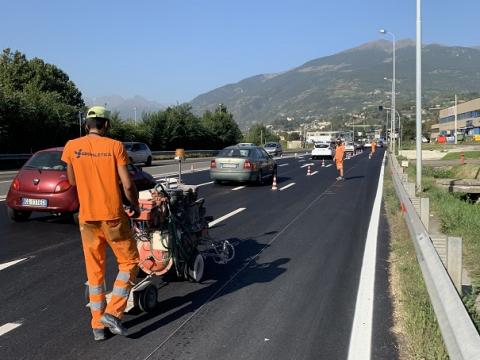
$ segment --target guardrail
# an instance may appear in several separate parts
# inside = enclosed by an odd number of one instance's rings
[[[404,210],[404,216],[416,250],[417,257],[432,304],[439,324],[440,330],[450,358],[455,359],[467,360],[480,359],[480,337],[455,288],[433,244],[428,232],[416,211],[400,179],[399,170],[400,166],[395,156],[389,155],[393,180],[396,191]]]

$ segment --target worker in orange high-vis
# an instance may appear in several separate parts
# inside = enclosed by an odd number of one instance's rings
[[[133,217],[139,215],[138,193],[127,169],[128,157],[123,143],[106,137],[111,113],[103,107],[97,106],[88,110],[86,120],[87,135],[67,142],[63,152],[62,160],[67,163],[67,173],[69,182],[76,187],[80,204],[79,221],[88,282],[90,306],[94,339],[98,341],[106,339],[105,328],[109,328],[112,333],[126,336],[128,332],[121,322],[131,288],[136,276],[139,259],[136,245],[132,237],[129,221],[122,204],[121,186],[130,203]],[[111,248],[117,260],[119,271],[115,281],[110,301],[106,304],[105,281],[106,247],[107,243]]]
[[[344,180],[344,164],[345,150],[345,146],[342,142],[341,139],[337,139],[336,144],[335,154],[334,158],[339,175],[336,179],[337,180]]]
[[[371,151],[369,155],[369,158],[370,160],[375,153],[376,151],[376,146],[377,146],[375,138],[373,141],[372,139],[371,146]]]

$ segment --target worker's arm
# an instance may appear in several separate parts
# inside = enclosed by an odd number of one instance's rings
[[[128,171],[127,165],[119,165],[117,169],[124,191],[125,195],[130,203],[132,207],[135,212],[139,212],[138,192],[134,183]]]
[[[76,181],[73,169],[73,167],[69,162],[67,165],[67,177],[69,182],[71,186],[76,186]]]

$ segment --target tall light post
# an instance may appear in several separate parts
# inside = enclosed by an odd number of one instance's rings
[[[138,108],[134,107],[134,123],[136,127],[137,121],[137,109]]]
[[[422,76],[421,72],[422,68],[422,35],[421,12],[421,0],[417,0],[416,3],[416,188],[418,192],[422,192],[422,153],[421,149],[422,143],[422,93]]]
[[[395,112],[396,106],[396,38],[394,34],[390,32],[385,29],[380,29],[379,32],[384,35],[390,35],[392,38],[393,51],[392,58],[393,56],[392,63],[393,67],[392,74],[392,96],[391,100],[392,102],[391,107],[393,116],[391,116],[392,120],[392,127],[394,131],[394,125],[396,110]],[[394,135],[391,131],[391,141],[392,151],[395,155],[395,146]]]

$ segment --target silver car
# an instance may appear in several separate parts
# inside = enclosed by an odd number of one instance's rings
[[[143,163],[147,166],[151,166],[152,162],[152,152],[146,144],[138,142],[123,142],[128,155],[130,163],[134,164]]]
[[[266,180],[272,181],[277,171],[277,164],[269,154],[263,148],[255,146],[231,146],[220,151],[216,158],[211,161],[210,170],[210,178],[217,183],[224,181],[253,182],[260,184],[264,184]]]
[[[264,149],[265,149],[267,153],[273,156],[281,156],[283,152],[281,144],[280,144],[276,142],[271,142],[264,145]]]

